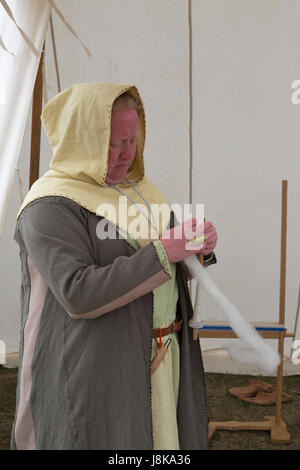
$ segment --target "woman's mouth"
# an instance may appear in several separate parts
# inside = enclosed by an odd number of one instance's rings
[[[128,166],[126,163],[124,164],[116,165],[116,168],[123,168]]]

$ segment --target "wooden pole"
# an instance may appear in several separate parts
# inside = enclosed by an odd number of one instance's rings
[[[32,185],[39,177],[40,150],[41,130],[41,120],[40,118],[42,110],[43,82],[43,74],[42,72],[43,68],[44,52],[45,42],[42,51],[34,88],[32,106],[32,117],[31,140],[30,163],[29,188],[30,189]]]
[[[189,201],[192,205],[193,191],[193,131],[193,43],[192,38],[193,40],[192,21],[192,0],[188,0],[188,12],[189,34],[189,145],[190,157],[189,180]]]
[[[193,45],[192,41],[193,37],[192,28],[192,0],[188,0],[188,30],[189,38],[188,36],[189,58],[189,202],[192,208],[193,182],[193,51],[192,47]],[[192,296],[192,280],[188,281],[188,285],[190,296]],[[194,328],[193,333],[194,341],[198,337]]]
[[[282,190],[281,213],[281,249],[280,272],[280,285],[279,320],[279,324],[285,324],[285,303],[286,281],[286,255],[287,233],[287,192],[288,184],[287,180],[282,180]]]
[[[287,230],[287,190],[288,184],[287,180],[282,180],[281,214],[281,242],[280,265],[280,286],[279,309],[279,323],[285,325],[285,305],[286,283],[286,252]],[[278,344],[278,351],[281,360],[277,370],[276,401],[275,424],[279,427],[281,420],[281,399],[282,393],[283,371],[284,345],[285,332],[281,332]]]

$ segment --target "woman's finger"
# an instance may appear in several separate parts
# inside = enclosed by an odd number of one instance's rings
[[[209,235],[206,241],[207,243],[216,242],[217,240],[217,235],[218,234],[214,233],[210,235]]]

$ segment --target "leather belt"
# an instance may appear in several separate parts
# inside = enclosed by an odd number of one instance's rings
[[[172,324],[165,328],[161,328],[153,329],[153,337],[162,337],[172,333],[180,330],[182,326],[182,319],[178,321],[174,321]]]

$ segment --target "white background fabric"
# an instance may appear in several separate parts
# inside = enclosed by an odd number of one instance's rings
[[[0,235],[2,231],[8,206],[11,190],[23,137],[31,101],[39,60],[33,53],[13,21],[8,15],[2,4],[0,4],[0,35],[9,53],[0,47],[0,68],[1,72],[0,87],[0,213]],[[31,0],[25,3],[12,0],[7,3],[17,23],[40,52],[43,45],[49,19],[50,8],[47,0]]]
[[[216,225],[219,239],[216,251],[218,265],[208,268],[210,275],[249,321],[278,321],[279,296],[281,179],[288,178],[288,223],[286,325],[289,331],[293,329],[298,293],[300,256],[299,237],[300,189],[299,182],[300,106],[292,103],[292,82],[300,78],[299,37],[300,5],[297,0],[230,0],[198,0],[193,2],[193,34],[194,146],[193,203],[205,203],[205,217]],[[172,203],[189,203],[189,151],[188,30],[188,2],[180,0],[88,0],[61,0],[56,3],[93,55],[91,59],[53,11],[53,16],[62,89],[74,83],[90,81],[105,81],[136,84],[144,101],[147,120],[145,162],[147,176],[162,190]],[[15,176],[4,230],[0,241],[1,279],[0,339],[5,340],[8,351],[16,351],[18,347],[20,270],[17,246],[13,239],[15,219],[20,203],[17,180]],[[18,164],[27,190],[29,174],[31,114],[29,114]],[[46,38],[46,69],[49,99],[57,93],[54,63],[49,28]],[[208,297],[203,294],[203,317],[222,320],[223,314]],[[42,138],[40,175],[47,171],[52,152],[43,132]],[[220,347],[225,340],[201,340],[203,349]],[[292,340],[285,340],[285,353],[289,354]],[[300,326],[296,336],[300,340]]]

